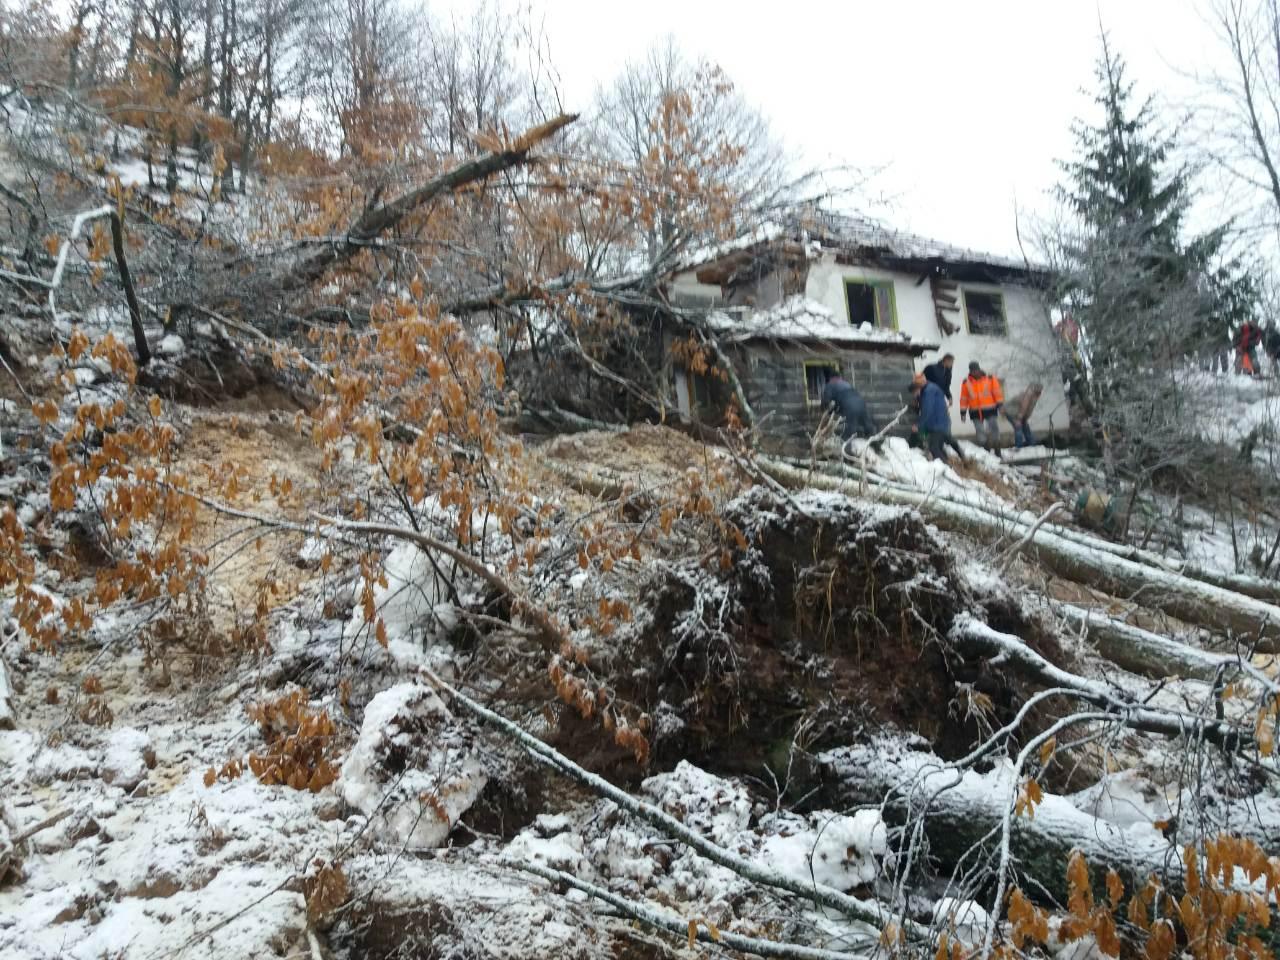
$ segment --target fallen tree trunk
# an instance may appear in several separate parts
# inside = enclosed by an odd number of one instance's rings
[[[1226,721],[1146,706],[1128,699],[1120,692],[1104,683],[1075,674],[1050,662],[1016,636],[1000,632],[969,615],[961,615],[956,621],[949,637],[962,653],[975,654],[997,660],[1036,680],[1045,686],[1071,690],[1078,699],[1106,711],[1120,723],[1133,729],[1174,737],[1185,737],[1192,741],[1203,739],[1230,749],[1238,749],[1252,741],[1252,733]]]
[[[432,179],[420,187],[365,212],[350,228],[341,240],[326,246],[293,266],[278,282],[279,288],[286,292],[306,286],[316,281],[334,264],[353,256],[381,234],[391,229],[405,217],[437,197],[525,162],[531,150],[577,119],[577,114],[564,114],[531,129],[515,140],[507,149],[492,152],[457,166]]]
[[[621,432],[626,429],[619,425],[585,417],[556,406],[545,408],[524,408],[516,415],[507,419],[513,428],[521,432],[532,433],[544,432],[573,433],[593,431],[614,432]]]
[[[1123,622],[1098,611],[1060,602],[1050,602],[1050,608],[1069,622],[1072,627],[1083,631],[1102,657],[1129,672],[1157,679],[1177,676],[1212,682],[1222,670],[1226,679],[1242,664],[1237,658],[1205,651]]]
[[[1031,817],[1012,814],[1018,786],[1012,782],[1012,765],[1005,765],[985,774],[954,768],[931,753],[913,751],[897,741],[836,749],[819,756],[820,769],[836,783],[837,796],[844,805],[880,805],[887,820],[901,824],[921,820],[931,855],[943,875],[963,862],[973,865],[977,851],[995,859],[1005,818],[1011,818],[1010,851],[1025,890],[1040,888],[1063,904],[1067,900],[1066,867],[1072,850],[1079,850],[1092,869],[1115,869],[1130,891],[1141,886],[1152,873],[1174,886],[1180,886],[1182,863],[1177,849],[1151,824],[1123,828],[1079,810],[1063,797],[1046,794]]]
[[[1244,574],[1226,572],[1203,567],[1189,562],[1177,563],[1156,552],[1103,539],[1074,528],[1053,524],[1044,524],[1044,530],[1057,536],[1095,550],[1171,573],[1270,603],[1280,603],[1280,581]],[[1009,512],[995,510],[977,500],[961,501],[932,489],[928,494],[934,499],[942,499],[989,515],[1002,523],[1028,526],[1036,521],[1034,515],[1023,511]],[[895,489],[910,493],[922,493],[917,489],[905,483],[883,477],[871,471],[865,476],[880,489]],[[846,463],[843,468],[833,464],[819,463],[815,468],[824,475],[830,477],[861,476],[861,470]],[[813,465],[808,462],[784,458],[774,462],[807,470]]]
[[[1264,652],[1280,652],[1280,607],[1222,587],[1128,559],[1063,536],[1046,523],[1022,547],[1022,551],[1059,576],[1123,597],[1142,595],[1144,603],[1188,623],[1219,632],[1225,628],[1258,641],[1257,649]],[[996,514],[983,509],[885,483],[874,487],[871,496],[894,503],[917,508],[940,527],[990,542],[1027,531],[1033,522]],[[807,471],[776,460],[758,458],[757,465],[777,481],[793,488],[809,486],[857,496],[857,483]]]
[[[1032,816],[1012,814],[1018,785],[1012,782],[1013,768],[1007,763],[985,774],[951,765],[931,753],[913,750],[901,741],[882,741],[871,745],[840,748],[818,756],[823,774],[834,781],[837,795],[845,805],[881,805],[887,820],[902,824],[922,819],[930,853],[946,872],[962,862],[972,868],[976,848],[996,858],[1005,819],[1010,818],[1010,852],[1029,894],[1039,887],[1062,903],[1066,900],[1066,867],[1072,850],[1080,850],[1098,881],[1107,868],[1116,870],[1129,892],[1141,887],[1153,873],[1171,890],[1181,892],[1183,869],[1179,839],[1168,840],[1154,824],[1143,822],[1122,826],[1079,809],[1066,797],[1045,793]],[[1178,829],[1181,837],[1213,836],[1223,832],[1253,840],[1265,850],[1274,850],[1280,841],[1280,802],[1273,798],[1252,798],[1235,802],[1219,812],[1215,824],[1186,824]],[[1183,811],[1183,819],[1192,820],[1191,812]]]

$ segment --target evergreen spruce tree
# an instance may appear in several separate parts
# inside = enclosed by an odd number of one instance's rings
[[[1251,279],[1236,261],[1222,262],[1226,227],[1190,237],[1187,222],[1193,190],[1187,171],[1174,163],[1175,141],[1156,130],[1151,100],[1135,105],[1133,84],[1126,79],[1124,61],[1112,51],[1105,35],[1096,71],[1101,123],[1076,121],[1077,156],[1061,164],[1067,179],[1058,192],[1070,216],[1049,251],[1063,284],[1062,298],[1085,334],[1081,363],[1087,367],[1088,400],[1106,452],[1109,471],[1140,486],[1164,469],[1182,473],[1195,455],[1194,405],[1189,402],[1184,380],[1191,358],[1227,348],[1232,328],[1251,315],[1257,301]]]

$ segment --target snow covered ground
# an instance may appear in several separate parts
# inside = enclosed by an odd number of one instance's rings
[[[253,563],[289,566],[292,579],[271,607],[265,647],[256,653],[207,649],[195,635],[142,642],[146,607],[117,609],[52,655],[32,653],[11,617],[12,598],[0,596],[0,662],[9,681],[13,729],[0,719],[0,956],[98,958],[289,956],[384,957],[398,948],[471,958],[665,956],[678,948],[646,946],[634,926],[580,891],[552,885],[523,869],[532,865],[558,870],[679,920],[713,924],[720,930],[866,954],[882,931],[763,889],[594,796],[553,779],[427,686],[424,667],[482,698],[498,699],[529,730],[546,733],[556,727],[544,651],[519,634],[502,653],[534,665],[530,672],[509,672],[486,636],[466,632],[457,605],[504,612],[441,556],[388,540],[371,602],[386,628],[385,646],[375,640],[356,601],[363,581],[355,566],[322,571],[323,546],[298,535]],[[977,943],[988,927],[990,906],[943,882],[895,891],[903,838],[879,803],[843,806],[827,795],[794,808],[780,783],[716,774],[686,759],[634,779],[633,792],[715,843],[793,882],[906,903],[917,922],[953,928],[963,943]],[[1175,743],[1125,733],[1082,755],[1093,782],[1045,798],[1040,822],[1112,839],[1153,858],[1178,853],[1157,825],[1187,805],[1185,757]],[[969,466],[947,467],[894,439],[866,457],[872,500],[880,483],[991,510],[1036,514],[1049,494],[1012,464],[964,443]],[[260,782],[242,762],[271,750],[274,734],[249,711],[291,694],[335,724],[325,748],[338,776],[312,790]],[[688,439],[652,426],[609,436],[564,438],[545,449],[640,480],[635,489],[670,489],[689,470]],[[638,607],[649,600],[639,563],[608,582],[598,569],[580,570],[569,551],[534,584],[539,600],[578,625],[583,649],[605,661],[621,641],[581,626],[580,609],[619,595]],[[1158,685],[1119,670],[1067,636],[1060,656],[1087,681],[1150,710],[1214,709],[1210,685],[1173,678]],[[190,457],[225,456],[302,475],[315,470],[267,414],[208,431]],[[937,540],[924,546],[964,570],[963,585],[916,577],[907,589],[987,597],[1031,620],[1044,612],[1021,602],[1032,586],[974,554],[970,542]],[[957,797],[996,817],[1020,784],[1007,757],[964,770]],[[901,768],[930,787],[934,758],[904,731],[888,729],[870,699],[846,706],[865,715],[867,733],[898,735],[896,753],[880,758],[881,772]],[[47,494],[32,478],[0,486],[23,524],[52,538]],[[1229,824],[1275,831],[1280,805],[1270,787],[1242,800],[1225,790],[1213,799],[1233,817],[1248,804],[1256,819]],[[798,509],[832,520],[848,502],[842,495],[803,491],[786,494]],[[245,583],[228,581],[232,565],[219,563],[209,595],[226,607],[245,602]],[[940,724],[977,700],[977,676],[947,688],[956,700],[934,704]],[[556,510],[573,501],[590,517],[601,503],[548,479],[540,492]],[[508,570],[500,539],[483,525],[471,531],[493,570]],[[43,565],[40,584],[59,601],[86,587]],[[905,616],[899,626],[905,650],[928,649],[937,642]],[[512,825],[480,815],[514,796],[525,805]],[[123,313],[103,309],[88,316],[95,330],[121,326]],[[1270,401],[1254,384],[1239,389],[1242,412]],[[785,750],[805,762],[803,716]],[[908,516],[907,507],[864,507],[867,517]],[[878,545],[891,560],[915,549],[895,542]],[[1245,718],[1249,703],[1228,702],[1227,719]],[[814,686],[833,682],[812,654]],[[196,413],[181,417],[194,447]],[[553,554],[571,542],[572,532],[552,541]],[[625,661],[625,670],[644,671],[655,664]],[[102,373],[86,366],[85,388]],[[856,447],[848,471],[864,463]],[[707,458],[728,473],[731,461]],[[690,681],[691,701],[705,693]],[[230,531],[206,528],[215,541]]]

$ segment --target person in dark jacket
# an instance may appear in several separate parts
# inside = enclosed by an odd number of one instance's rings
[[[922,384],[917,381],[913,385],[913,392],[918,399],[919,411],[916,430],[925,435],[928,450],[932,457],[947,462],[946,446],[953,447],[963,463],[965,459],[951,433],[950,419],[945,395],[940,387],[932,381],[926,381]]]
[[[923,374],[927,381],[934,383],[941,389],[946,398],[948,405],[952,405],[953,399],[951,390],[952,378],[952,371],[954,364],[954,354],[945,354],[941,359],[924,367]]]
[[[1265,352],[1271,361],[1273,366],[1280,363],[1280,333],[1274,321],[1265,328],[1263,335],[1263,347]]]
[[[824,373],[826,382],[821,399],[823,410],[833,410],[843,421],[842,438],[845,442],[855,436],[870,438],[875,435],[876,429],[865,402],[860,393],[833,368],[825,368]]]

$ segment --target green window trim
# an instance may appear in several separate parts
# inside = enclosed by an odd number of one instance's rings
[[[966,330],[970,335],[989,336],[1001,336],[1008,337],[1009,329],[1006,300],[1003,291],[962,288]],[[1001,330],[998,334],[989,330],[974,330],[970,316],[969,298],[972,293],[984,297],[989,297],[998,302],[1001,322]]]
[[[814,359],[803,361],[803,379],[806,404],[811,407],[819,406],[821,402],[822,389],[825,384],[818,387],[816,396],[811,393],[809,371],[812,369],[833,368],[843,376],[843,363],[838,359]]]
[[[875,327],[895,330],[899,330],[895,285],[893,280],[877,280],[854,278],[844,278],[844,286],[846,313],[851,325],[854,321],[849,305],[849,287],[855,285],[868,287],[873,291],[875,307]],[[890,323],[884,323],[883,310],[886,302],[890,316]]]

